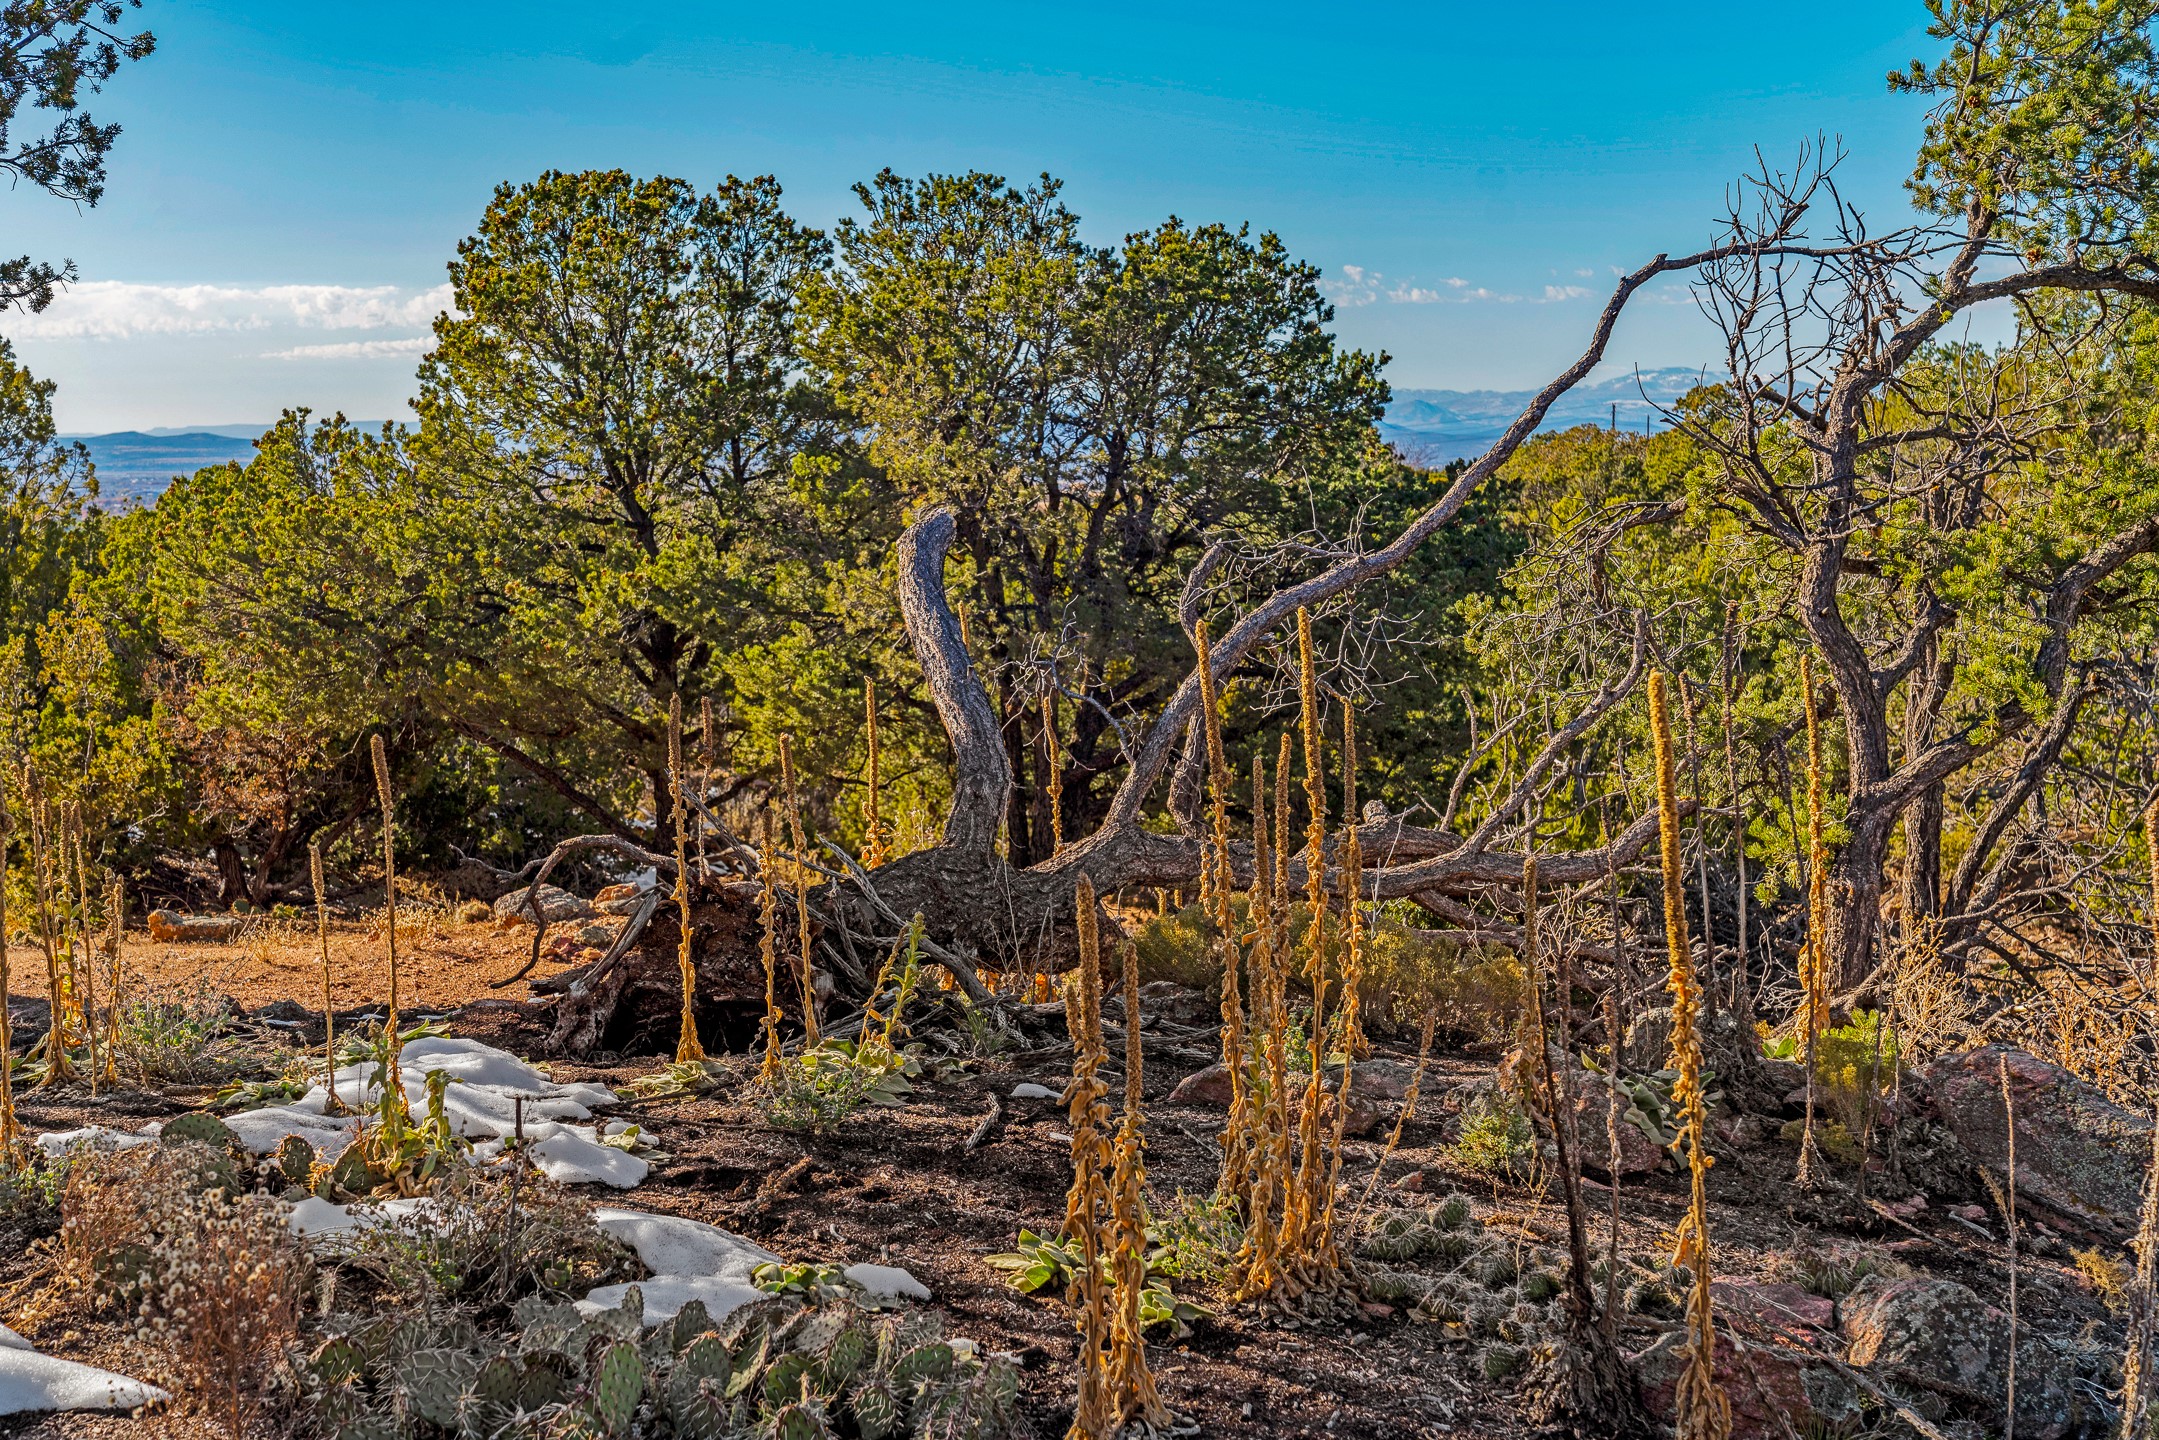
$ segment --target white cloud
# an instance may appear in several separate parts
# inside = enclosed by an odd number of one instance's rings
[[[330,359],[372,359],[419,355],[428,350],[434,343],[430,336],[343,342],[301,346],[280,350],[264,352],[264,358],[291,360]]]
[[[3,329],[16,338],[67,339],[114,339],[145,335],[259,330],[281,325],[334,330],[362,330],[423,325],[451,304],[448,284],[417,291],[397,286],[290,285],[236,286],[206,284],[166,285],[119,281],[85,281],[69,287],[44,314],[7,316]]]
[[[1545,285],[1540,296],[1528,297],[1521,294],[1497,291],[1459,276],[1444,277],[1434,286],[1405,281],[1390,282],[1384,274],[1349,264],[1340,268],[1341,279],[1323,282],[1322,289],[1338,306],[1365,307],[1383,299],[1392,304],[1422,305],[1441,304],[1480,304],[1560,303],[1584,298],[1592,292],[1578,285]]]

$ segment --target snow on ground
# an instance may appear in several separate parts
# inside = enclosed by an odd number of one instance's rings
[[[703,1222],[629,1209],[602,1207],[594,1211],[594,1222],[601,1230],[628,1245],[655,1275],[635,1284],[642,1292],[646,1321],[670,1318],[693,1299],[702,1301],[715,1321],[766,1296],[751,1283],[751,1274],[759,1264],[779,1263],[781,1257],[751,1241]],[[618,1307],[631,1285],[621,1284],[596,1288],[578,1306],[587,1314]]]
[[[644,1280],[595,1288],[575,1306],[582,1313],[590,1315],[618,1308],[631,1288],[641,1291],[645,1324],[670,1319],[693,1300],[701,1301],[714,1322],[722,1321],[736,1310],[771,1297],[747,1282],[712,1276],[700,1277],[655,1276]]]
[[[113,1372],[36,1352],[10,1330],[7,1343],[0,1345],[0,1415],[67,1410],[111,1410],[130,1411],[171,1398],[164,1390]]]
[[[49,1157],[57,1157],[78,1146],[85,1145],[102,1148],[123,1149],[151,1143],[156,1137],[156,1129],[148,1126],[142,1133],[127,1133],[100,1126],[88,1126],[77,1129],[36,1135],[33,1139],[38,1148]]]
[[[703,1222],[623,1208],[603,1207],[592,1212],[597,1228],[629,1246],[655,1275],[722,1277],[747,1282],[758,1264],[781,1263],[781,1257],[749,1240]]]
[[[902,1298],[930,1301],[932,1293],[906,1269],[869,1263],[857,1263],[844,1268],[842,1273],[845,1278],[859,1286],[871,1296],[887,1299]]]
[[[593,1120],[593,1110],[621,1103],[615,1092],[597,1084],[558,1084],[510,1053],[468,1039],[427,1037],[410,1041],[399,1051],[402,1086],[415,1116],[425,1113],[428,1074],[439,1070],[452,1077],[442,1102],[454,1134],[475,1142],[475,1156],[491,1159],[522,1124],[536,1164],[550,1178],[564,1184],[595,1183],[629,1189],[648,1175],[650,1163],[619,1148],[601,1144],[598,1126],[561,1123]],[[322,1156],[335,1156],[357,1136],[361,1122],[355,1114],[327,1114],[329,1089],[319,1082],[296,1102],[240,1112],[223,1118],[253,1155],[273,1154],[288,1136],[299,1135]],[[37,1136],[36,1144],[50,1156],[82,1143],[122,1149],[151,1142],[162,1127],[155,1121],[133,1134],[96,1126]],[[351,1111],[370,1107],[380,1098],[379,1066],[365,1061],[332,1072],[338,1098]],[[607,1133],[616,1134],[635,1127],[614,1121]]]

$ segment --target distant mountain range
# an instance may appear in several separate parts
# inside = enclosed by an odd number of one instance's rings
[[[1532,391],[1472,391],[1397,389],[1380,430],[1408,459],[1431,464],[1476,456],[1495,442],[1535,395]],[[1625,374],[1576,387],[1552,407],[1541,429],[1562,430],[1588,423],[1640,432],[1646,423],[1661,427],[1656,404],[1669,404],[1704,382],[1703,372],[1691,368],[1670,367]]]
[[[230,461],[247,462],[255,453],[254,440],[270,428],[268,423],[164,427],[100,434],[73,434],[60,437],[64,441],[79,442],[87,449],[94,464],[102,498],[107,502],[153,503],[174,477]],[[364,423],[362,429],[379,429],[379,424]]]
[[[207,466],[251,459],[255,440],[268,425],[232,424],[150,428],[145,430],[62,436],[85,445],[96,467],[102,496],[109,502],[153,503],[173,478]],[[1532,398],[1531,391],[1398,389],[1380,430],[1408,459],[1433,465],[1477,455],[1494,443]],[[1609,425],[1635,431],[1657,422],[1655,404],[1669,404],[1702,382],[1701,372],[1679,366],[1622,375],[1577,387],[1551,409],[1543,429],[1558,430],[1584,424]],[[364,422],[362,430],[379,430],[377,422]]]

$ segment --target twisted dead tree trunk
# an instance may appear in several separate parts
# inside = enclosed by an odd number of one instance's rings
[[[1013,783],[1010,761],[987,690],[969,658],[944,589],[943,566],[958,529],[954,513],[941,507],[919,517],[900,541],[899,599],[908,634],[953,751],[954,797],[940,843],[868,873],[853,870],[818,907],[844,932],[886,934],[918,913],[933,944],[987,970],[1062,969],[1078,954],[1071,896],[1082,875],[1103,895],[1122,888],[1185,887],[1198,878],[1202,846],[1195,823],[1196,769],[1180,763],[1171,804],[1181,831],[1169,836],[1143,829],[1141,817],[1181,746],[1190,757],[1202,698],[1197,668],[1187,676],[1140,742],[1099,828],[1049,860],[1019,870],[996,854],[994,838]],[[1543,389],[1491,449],[1461,472],[1439,499],[1385,546],[1350,556],[1271,595],[1232,622],[1211,649],[1217,674],[1227,675],[1298,614],[1389,573],[1452,521],[1478,486],[1497,472],[1542,422],[1552,405],[1600,363],[1619,315],[1636,290],[1661,274],[1689,270],[1728,257],[1715,250],[1676,259],[1660,256],[1623,278],[1603,309],[1584,355]],[[1523,856],[1500,843],[1566,750],[1636,688],[1650,642],[1646,617],[1636,615],[1631,663],[1545,744],[1510,792],[1468,836],[1386,820],[1360,827],[1362,849],[1385,862],[1366,870],[1365,891],[1374,899],[1468,897],[1518,885]],[[1549,880],[1563,885],[1600,881],[1610,864],[1631,862],[1657,832],[1652,814],[1630,825],[1604,849],[1556,858],[1545,866]],[[1333,849],[1293,859],[1298,885],[1311,865],[1330,866]],[[1196,617],[1198,584],[1188,584],[1180,615],[1189,631]],[[1221,563],[1218,546],[1200,561],[1196,582]],[[1232,862],[1248,871],[1250,854],[1238,853]]]

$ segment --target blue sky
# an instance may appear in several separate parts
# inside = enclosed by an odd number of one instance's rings
[[[1918,0],[1827,0],[1807,9],[1596,4],[1240,5],[709,5],[230,3],[147,0],[160,52],[122,75],[91,110],[125,125],[104,204],[82,212],[32,192],[0,196],[8,252],[73,257],[85,282],[41,316],[0,319],[32,368],[57,380],[65,430],[265,421],[290,404],[370,418],[399,415],[450,256],[497,184],[556,167],[614,166],[711,182],[730,172],[777,174],[798,217],[822,227],[852,207],[849,185],[881,168],[1057,174],[1094,239],[1105,242],[1171,214],[1271,228],[1327,274],[1346,342],[1391,353],[1398,387],[1517,388],[1536,383],[1577,351],[1613,269],[1704,242],[1727,185],[1760,145],[1777,158],[1824,131],[1850,150],[1843,184],[1884,220],[1897,211],[1921,114],[1883,89],[1884,72],[1930,50]],[[1616,340],[1614,359],[1647,365],[1697,363],[1712,352],[1682,294],[1641,303]]]

